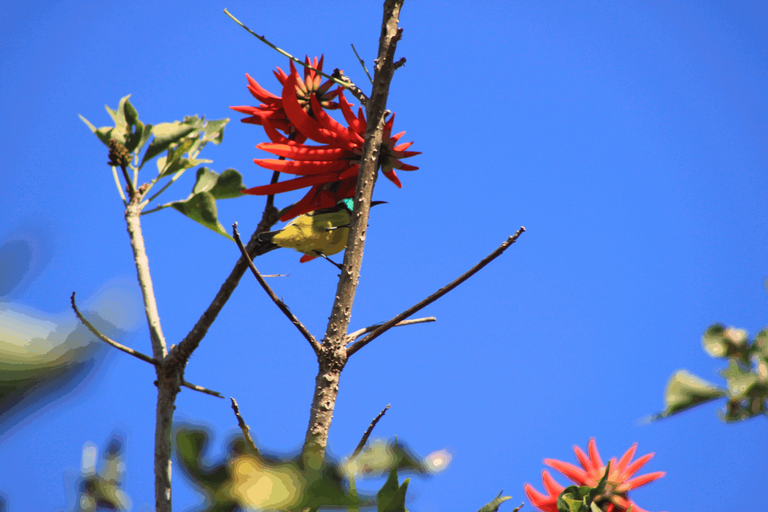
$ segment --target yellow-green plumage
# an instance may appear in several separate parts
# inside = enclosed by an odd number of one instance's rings
[[[281,230],[263,233],[259,237],[260,244],[256,249],[255,254],[260,255],[280,247],[293,249],[304,254],[300,261],[305,262],[321,255],[328,256],[336,254],[345,249],[348,237],[350,218],[353,206],[353,198],[341,200],[334,207],[314,211],[297,217]],[[383,201],[372,201],[371,206],[383,203]]]
[[[336,254],[345,249],[349,230],[345,227],[339,228],[341,226],[348,226],[350,219],[350,212],[344,207],[334,209],[321,210],[298,216],[283,229],[273,235],[271,241],[281,247],[290,248],[309,256],[317,256],[315,251],[319,251],[327,256]]]

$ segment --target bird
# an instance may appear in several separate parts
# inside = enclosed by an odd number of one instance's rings
[[[352,197],[339,201],[334,207],[317,210],[298,216],[281,230],[266,232],[259,235],[259,243],[254,254],[261,255],[281,247],[293,249],[304,254],[299,261],[304,263],[319,257],[323,257],[341,269],[340,265],[327,257],[338,253],[345,249],[347,242],[350,219],[354,203]],[[385,201],[372,201],[371,206],[386,203]]]

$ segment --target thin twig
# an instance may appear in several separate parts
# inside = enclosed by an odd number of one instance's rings
[[[255,37],[279,53],[293,61],[310,70],[312,70],[346,88],[356,87],[350,82],[346,82],[327,74],[309,65],[273,44],[264,37],[257,34],[237,19],[225,8],[223,12],[239,25]]]
[[[372,332],[377,328],[384,324],[379,322],[379,324],[375,324],[359,330],[352,333],[347,336],[348,343],[352,343],[355,339],[365,334]],[[413,319],[407,320],[397,323],[394,327],[404,326],[409,325],[422,323],[435,322],[437,318],[433,317],[425,317],[423,318]]]
[[[243,433],[246,443],[250,450],[252,455],[258,457],[259,455],[259,451],[256,446],[250,434],[250,427],[246,423],[240,414],[239,407],[236,401],[233,397],[230,397],[231,402],[231,406],[237,419],[239,427]]]
[[[372,84],[373,84],[373,80],[365,64],[365,63],[360,57],[358,53],[355,48],[354,44],[350,44],[361,66],[364,70],[371,83]]]
[[[372,432],[376,425],[386,412],[391,406],[391,404],[388,404],[373,420],[365,432],[359,443],[349,459],[350,461],[356,457],[364,448]]]
[[[510,246],[515,243],[519,236],[526,230],[522,226],[515,234],[511,236],[495,250],[464,274],[455,280],[428,297],[385,323],[376,329],[370,334],[347,348],[347,356],[350,357],[359,350],[379,336],[402,321],[443,296],[471,277],[489,263],[499,256]]]
[[[183,386],[196,391],[223,399],[226,398],[222,394],[216,391],[208,389],[204,387],[190,383],[186,381],[182,381],[182,386]]]
[[[351,82],[351,81],[348,77],[344,75],[343,71],[337,68],[333,72],[332,76],[347,83],[347,88],[351,94],[353,94],[360,103],[364,106],[368,103],[368,98],[362,90]]]
[[[92,333],[101,340],[114,347],[145,362],[158,366],[158,361],[153,358],[117,342],[111,339],[99,331],[84,317],[76,306],[75,297],[75,292],[72,293],[71,300],[71,305],[77,317],[89,330]]]
[[[127,205],[127,201],[124,193],[117,173],[116,166],[113,165],[111,166],[112,170],[114,179],[120,196],[123,201],[124,205],[128,206]]]
[[[257,269],[241,241],[237,229],[237,223],[233,223],[233,235],[242,255],[246,260],[250,269],[259,283],[272,300],[311,345],[315,353],[319,353],[321,346],[314,337],[290,310],[283,301],[278,298],[274,292],[266,282]]]

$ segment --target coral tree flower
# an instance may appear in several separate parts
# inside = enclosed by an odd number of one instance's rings
[[[271,170],[298,176],[287,181],[260,186],[245,190],[245,194],[268,195],[311,187],[308,193],[280,217],[284,221],[314,210],[333,207],[339,200],[354,197],[367,122],[360,107],[356,116],[343,95],[343,87],[334,92],[348,127],[343,126],[328,115],[317,93],[308,92],[306,96],[301,96],[300,77],[291,61],[291,75],[284,80],[280,106],[289,126],[294,127],[299,135],[322,145],[307,145],[280,134],[278,128],[289,134],[283,127],[277,102],[273,102],[269,109],[258,115],[254,114],[272,142],[258,144],[258,148],[276,155],[281,159],[254,159],[256,164]],[[394,170],[412,171],[419,168],[403,163],[399,159],[415,156],[421,152],[407,151],[412,143],[397,144],[404,132],[392,135],[394,115],[385,123],[379,159],[383,174],[398,187],[402,186]]]
[[[293,135],[293,140],[300,143],[305,141],[306,137],[297,132],[285,113],[282,98],[271,93],[264,89],[250,75],[246,74],[249,90],[254,97],[262,103],[258,107],[250,106],[234,106],[229,108],[250,116],[240,121],[263,126],[266,119],[276,129],[281,130],[287,135]],[[331,101],[339,94],[339,90],[330,90],[334,82],[329,80],[321,84],[322,75],[314,70],[304,68],[304,80],[295,75],[295,85],[297,99],[304,110],[311,115],[310,108],[310,96],[315,96],[324,109],[338,109],[338,103]],[[323,66],[323,57],[315,57],[311,62],[308,56],[304,59],[306,64],[322,72]],[[274,74],[283,87],[289,81],[289,77],[279,66]]]
[[[637,447],[635,442],[618,461],[614,457],[610,461],[611,469],[604,494],[595,503],[606,512],[625,512],[631,507],[632,512],[646,512],[628,498],[627,492],[664,476],[666,472],[654,472],[632,478],[635,473],[653,457],[654,453],[647,454],[630,463],[635,454]],[[588,456],[577,445],[573,448],[581,468],[572,464],[552,459],[545,459],[544,463],[562,473],[577,485],[595,487],[604,474],[606,469],[599,454],[593,437],[588,444]],[[543,512],[557,512],[556,501],[564,487],[554,480],[547,470],[542,471],[542,481],[547,494],[540,493],[529,484],[525,485],[524,490],[532,505]]]

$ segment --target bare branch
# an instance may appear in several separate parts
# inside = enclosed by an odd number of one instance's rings
[[[182,381],[182,386],[183,386],[196,391],[223,399],[225,398],[221,393],[190,383],[186,381]]]
[[[158,361],[162,361],[167,353],[166,343],[162,330],[149,267],[149,263],[142,233],[140,217],[141,209],[140,205],[143,194],[146,190],[146,184],[140,187],[129,199],[129,203],[125,211],[125,216],[140,287],[142,293],[145,312],[149,328],[152,347],[153,357]]]
[[[248,265],[256,279],[268,295],[283,313],[307,340],[315,352],[319,353],[321,346],[314,337],[290,310],[283,301],[279,299],[271,288],[266,282],[257,269],[241,241],[237,229],[237,223],[233,223],[233,236],[242,255],[246,260]]]
[[[377,328],[383,325],[383,323],[378,323],[359,330],[352,333],[347,336],[347,343],[351,343],[357,338],[365,334],[372,332]],[[435,322],[437,318],[433,317],[425,317],[422,318],[407,320],[397,323],[394,327],[410,325],[422,323]]]
[[[374,419],[369,426],[365,432],[359,443],[353,453],[349,459],[350,461],[356,457],[364,448],[372,432],[376,425],[386,412],[392,406],[389,403]]]
[[[526,230],[522,226],[515,234],[511,236],[495,250],[464,274],[455,280],[420,302],[383,324],[366,337],[347,348],[347,355],[350,357],[359,350],[379,336],[402,321],[448,293],[475,274],[489,263],[499,256],[510,246],[515,243],[519,236]]]
[[[81,313],[77,307],[75,301],[75,292],[72,293],[71,300],[71,305],[77,317],[89,330],[92,333],[101,340],[117,349],[135,357],[143,361],[156,366],[159,364],[155,359],[140,352],[123,345],[111,339],[96,329]]]
[[[237,419],[240,428],[244,436],[246,444],[248,447],[251,454],[258,457],[259,455],[259,451],[256,446],[250,434],[250,427],[246,423],[240,414],[239,407],[236,401],[233,397],[230,397],[231,402],[231,406]]]

